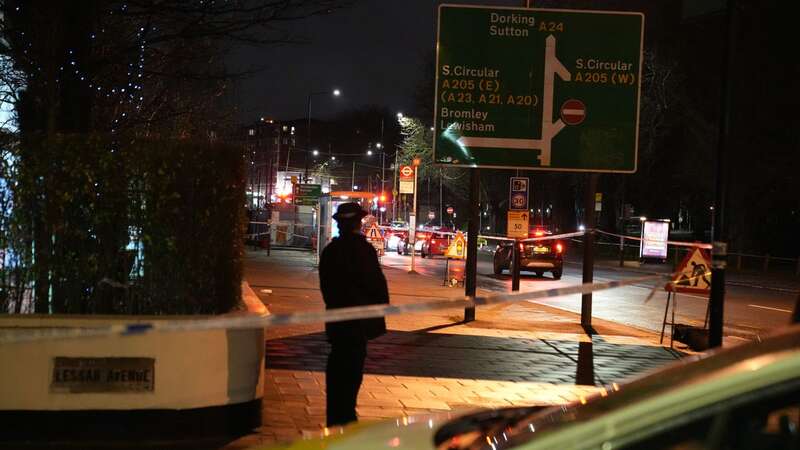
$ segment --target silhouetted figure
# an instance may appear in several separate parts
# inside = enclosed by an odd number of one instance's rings
[[[710,288],[711,284],[707,276],[707,268],[705,264],[698,264],[693,261],[692,260],[691,264],[693,268],[692,271],[692,279],[694,280],[693,285],[697,287],[701,279],[706,285],[706,287]]]
[[[333,217],[337,222],[340,234],[323,251],[319,265],[320,286],[327,309],[385,303],[389,302],[388,288],[374,248],[360,232],[362,219],[367,213],[356,203],[346,203],[339,206]],[[385,319],[381,318],[326,323],[326,331],[331,347],[326,370],[327,426],[342,425],[357,420],[355,407],[358,393],[362,380],[368,340],[378,337],[386,332]]]

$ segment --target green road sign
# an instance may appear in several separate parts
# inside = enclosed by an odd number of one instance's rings
[[[637,166],[638,125],[644,17],[641,13],[440,5],[439,13],[437,55],[434,156],[436,163],[454,166],[633,173]]]
[[[294,200],[296,205],[315,205],[319,200],[322,193],[320,184],[294,184]]]

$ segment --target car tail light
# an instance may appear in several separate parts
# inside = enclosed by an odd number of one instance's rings
[[[563,245],[561,243],[557,243],[555,247],[556,253],[562,253],[563,249]]]
[[[544,236],[545,232],[541,230],[537,230],[534,232],[534,236],[536,237],[540,237]]]

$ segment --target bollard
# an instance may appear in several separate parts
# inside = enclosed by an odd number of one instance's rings
[[[769,263],[770,259],[770,255],[768,254],[766,254],[764,261],[763,268],[763,272],[767,272],[768,270]]]

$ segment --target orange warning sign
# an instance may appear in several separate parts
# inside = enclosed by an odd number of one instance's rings
[[[455,259],[465,259],[466,255],[466,241],[464,236],[462,232],[458,231],[455,236],[455,237],[451,242],[446,252],[445,253],[445,257]]]
[[[367,240],[371,243],[376,250],[379,256],[382,256],[384,253],[384,240],[382,235],[378,227],[377,222],[373,222],[367,231],[366,236]]]
[[[711,259],[709,254],[698,247],[693,247],[693,250],[686,256],[677,269],[672,281],[665,286],[665,291],[674,292],[708,294],[711,288]]]

